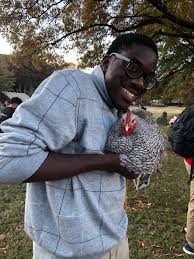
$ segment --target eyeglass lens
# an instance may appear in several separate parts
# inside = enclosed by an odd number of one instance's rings
[[[144,74],[144,72],[140,64],[139,65],[136,61],[132,60],[129,60],[131,61],[127,64],[126,69],[127,75],[131,78],[136,79],[140,77]],[[147,75],[145,75],[144,78],[144,86],[146,89],[150,89],[156,85],[156,79],[154,77]]]
[[[150,76],[145,76],[144,79],[144,86],[146,89],[150,89],[154,87],[157,83],[156,79],[154,77]]]
[[[130,77],[135,79],[136,78],[140,77],[141,75],[142,77],[143,71],[141,67],[138,63],[133,60],[130,60],[129,64],[128,62],[126,69],[127,67],[127,72]]]

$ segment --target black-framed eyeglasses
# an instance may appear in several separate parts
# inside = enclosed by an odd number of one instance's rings
[[[155,77],[154,77],[150,75],[146,75],[140,62],[133,58],[128,58],[123,55],[122,55],[118,53],[114,52],[109,55],[110,56],[114,55],[115,57],[127,62],[129,62],[128,63],[125,68],[126,68],[126,72],[127,76],[131,79],[137,79],[143,76],[144,84],[144,88],[146,89],[150,89],[157,85],[158,82]]]

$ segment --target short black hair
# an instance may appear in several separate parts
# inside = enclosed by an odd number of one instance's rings
[[[130,47],[131,45],[135,43],[144,45],[150,48],[156,53],[156,54],[158,58],[158,50],[157,46],[151,38],[145,35],[136,33],[126,33],[118,36],[112,43],[109,48],[107,52],[107,55],[109,55],[114,52],[119,52],[121,49]]]
[[[17,97],[13,97],[12,99],[11,97],[10,103],[13,104],[14,104],[14,103],[19,105],[20,103],[21,105],[22,101],[21,99]]]

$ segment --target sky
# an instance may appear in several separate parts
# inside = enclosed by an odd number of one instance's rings
[[[0,34],[0,54],[10,54],[12,52],[12,48],[5,38],[3,38]],[[67,54],[66,53],[64,57],[65,61],[70,62],[77,64],[77,52],[73,50],[71,51]]]
[[[0,54],[11,54],[12,50],[12,48],[8,42],[0,35]],[[79,55],[76,50],[73,50],[69,51],[69,53],[64,55],[64,60],[68,62],[71,62],[77,65],[78,63],[78,55]],[[85,68],[84,71],[89,73],[91,72],[93,68]]]
[[[12,50],[12,49],[8,42],[0,35],[0,54],[10,54]]]

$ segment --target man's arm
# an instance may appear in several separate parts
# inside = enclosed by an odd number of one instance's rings
[[[104,170],[112,172],[117,172],[123,175],[128,178],[135,178],[134,173],[129,173],[123,168],[120,165],[119,154],[90,154],[72,155],[62,154],[51,152],[43,163],[37,171],[29,178],[24,182],[34,182],[54,180],[58,180],[74,176],[91,171],[98,170]]]
[[[10,120],[2,123],[1,127],[4,133],[0,135],[0,183],[15,183],[41,181],[53,180],[57,180],[96,170],[102,170],[120,172],[124,175],[124,171],[120,166],[119,155],[113,154],[106,155],[100,154],[82,154],[78,155],[74,154],[62,154],[64,147],[77,138],[79,133],[78,122],[77,106],[80,89],[74,81],[74,77],[70,76],[69,72],[64,75],[58,72],[56,72],[42,83],[30,99],[26,102],[20,105]]]

